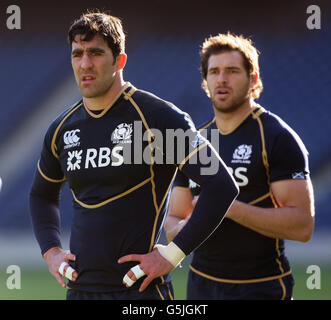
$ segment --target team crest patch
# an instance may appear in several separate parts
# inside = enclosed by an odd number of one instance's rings
[[[133,130],[133,126],[132,124],[122,123],[121,124],[117,126],[115,130],[113,132],[111,138],[114,144],[122,143],[132,143],[131,137],[132,135]]]
[[[249,164],[252,162],[249,160],[252,154],[252,145],[250,145],[242,144],[236,148],[233,154],[233,158],[231,162],[232,163],[244,163]]]

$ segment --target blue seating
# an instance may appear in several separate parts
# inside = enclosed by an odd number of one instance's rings
[[[7,63],[2,63],[2,88],[4,93],[2,99],[2,110],[0,120],[0,143],[36,109],[41,100],[45,98],[51,89],[61,80],[61,76],[66,75],[70,66],[68,59],[69,51],[68,47],[60,41],[55,39],[51,41],[35,36],[28,39],[20,38],[3,37],[0,40],[1,49],[0,54],[0,60]]]

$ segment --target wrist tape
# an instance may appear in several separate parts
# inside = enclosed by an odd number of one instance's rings
[[[159,244],[155,244],[154,248],[157,248],[161,256],[165,258],[167,260],[176,268],[185,257],[186,256],[184,252],[173,242],[170,242],[167,246]]]

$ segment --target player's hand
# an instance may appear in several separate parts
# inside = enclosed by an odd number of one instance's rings
[[[66,284],[62,277],[63,275],[67,277],[72,281],[76,280],[79,274],[75,270],[70,267],[68,263],[70,260],[75,261],[75,255],[68,250],[64,250],[59,247],[53,247],[46,252],[43,256],[45,260],[48,265],[50,273],[55,277],[61,286],[65,288]],[[62,270],[62,274],[59,272],[61,271],[60,267],[63,263]]]
[[[118,261],[119,263],[123,263],[131,261],[136,261],[140,262],[139,266],[140,268],[146,276],[139,289],[139,293],[140,292],[144,291],[151,282],[153,280],[156,278],[169,273],[174,267],[168,260],[161,256],[157,248],[153,248],[155,249],[151,252],[146,254],[132,254],[121,257]],[[138,280],[132,270],[131,268],[126,275],[134,282]],[[123,281],[123,284],[129,287],[129,285]]]

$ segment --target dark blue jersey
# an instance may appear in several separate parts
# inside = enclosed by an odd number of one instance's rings
[[[158,238],[168,192],[177,169],[173,164],[165,165],[153,164],[149,146],[152,142],[150,128],[157,128],[162,132],[173,125],[184,130],[193,129],[187,115],[172,105],[152,95],[129,86],[109,109],[96,114],[87,109],[81,101],[73,106],[54,121],[47,132],[39,164],[39,170],[43,177],[52,182],[66,180],[73,194],[74,215],[70,243],[70,251],[76,255],[76,261],[70,265],[79,273],[78,281],[68,284],[72,288],[96,291],[119,290],[126,288],[121,284],[123,276],[131,266],[129,264],[119,265],[117,259],[129,253],[143,254],[151,251]]]
[[[202,177],[200,173],[200,165],[190,164],[192,155],[199,154],[199,150],[209,146],[209,143],[200,137],[188,115],[172,104],[146,92],[127,85],[112,105],[100,112],[94,113],[86,108],[81,101],[69,108],[52,123],[46,134],[37,173],[45,182],[59,184],[67,180],[73,196],[74,214],[70,242],[70,251],[76,255],[76,261],[69,263],[78,273],[78,279],[74,282],[69,282],[69,287],[84,291],[105,292],[128,290],[122,283],[123,276],[136,262],[120,264],[116,261],[121,257],[130,253],[143,254],[151,251],[158,239],[166,210],[169,191],[178,169],[204,185],[204,181],[214,180],[218,188],[224,185],[224,207],[221,214],[215,210],[213,217],[201,221],[201,215],[197,214],[197,219],[173,240],[187,255],[215,229],[236,195],[235,183],[224,167],[213,175]],[[55,218],[53,224],[43,215],[37,197],[46,198],[41,189],[42,183],[37,179],[32,194],[31,209],[34,229],[43,253],[60,241],[55,237],[47,239],[50,231],[59,229]],[[176,129],[185,134],[174,137]],[[166,281],[163,276],[154,282]],[[195,223],[205,227],[195,228]],[[206,198],[204,208],[210,202]],[[206,187],[206,194],[211,192]]]
[[[233,132],[223,135],[218,130],[214,119],[201,130],[207,130],[207,136],[213,144],[212,132],[217,134],[219,139],[215,147],[233,175],[240,188],[238,200],[252,205],[269,208],[278,206],[270,188],[270,183],[280,180],[293,179],[305,179],[309,173],[308,164],[308,154],[302,142],[296,133],[283,121],[277,116],[258,106]],[[290,272],[290,266],[284,254],[284,240],[267,237],[235,222],[225,217],[224,221],[219,227],[195,252],[191,266],[192,270],[203,276],[219,281],[245,282],[247,280],[284,276]],[[174,185],[191,188],[193,196],[199,194],[199,186],[189,181],[181,172],[177,177]]]

